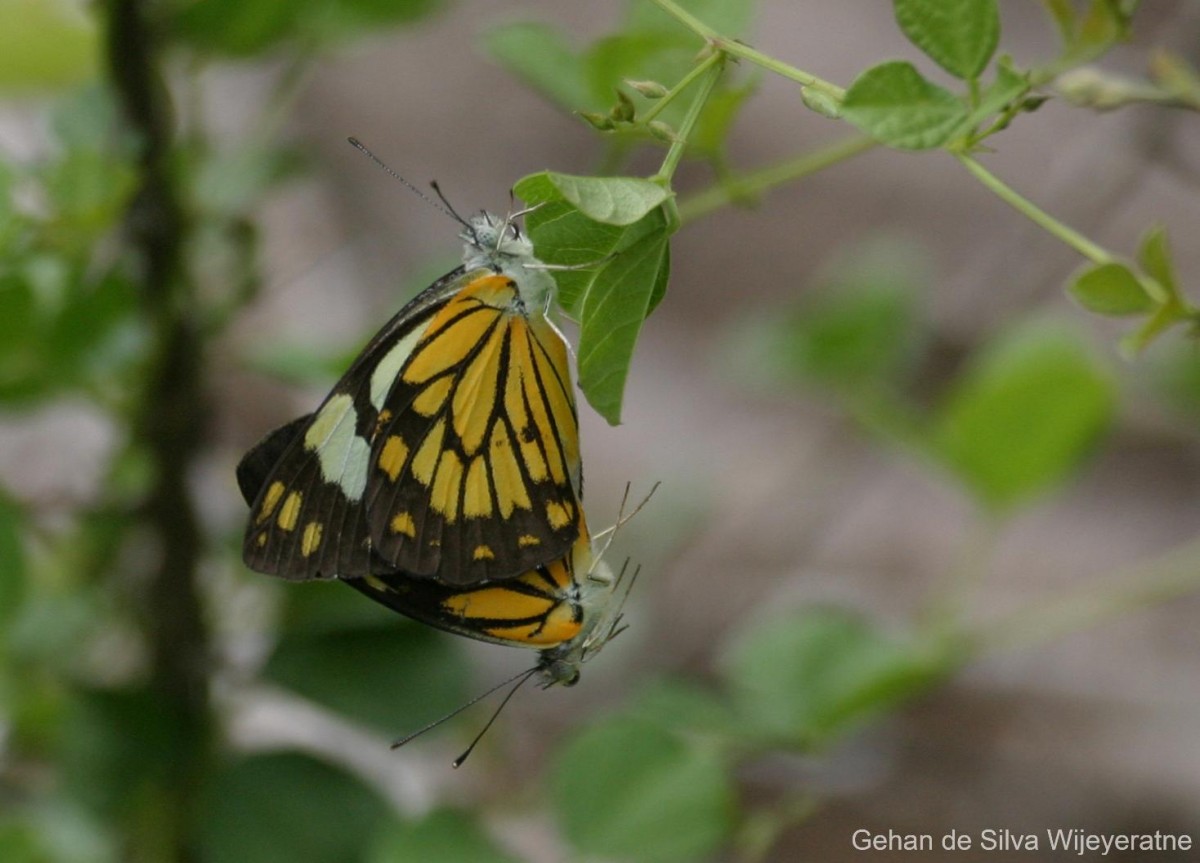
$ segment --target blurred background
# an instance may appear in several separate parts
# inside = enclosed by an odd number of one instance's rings
[[[244,569],[235,463],[264,433],[314,406],[376,328],[460,256],[455,225],[346,145],[352,134],[417,186],[435,178],[457,210],[507,210],[511,185],[531,172],[654,174],[662,148],[607,139],[554,99],[521,60],[588,61],[590,110],[608,110],[612,86],[645,64],[674,84],[701,43],[630,4],[399,0],[170,2],[7,0],[0,9],[0,397],[0,861],[851,860],[853,831],[1038,833],[1042,847],[1020,859],[1050,859],[1046,829],[1188,834],[1200,842],[1200,542],[1200,359],[1186,333],[1172,330],[1133,360],[1117,349],[1130,324],[1089,315],[1062,290],[1081,258],[990,194],[945,153],[874,149],[738,205],[688,211],[689,198],[740,174],[846,140],[854,129],[805,109],[794,84],[738,63],[728,74],[729,133],[674,178],[686,220],[673,239],[670,291],[641,331],[618,428],[580,403],[589,518],[594,528],[613,523],[627,482],[634,500],[663,484],[611,550],[642,565],[626,632],[586,669],[578,688],[522,691],[462,769],[449,766],[491,714],[483,704],[395,753],[387,745],[531,663],[531,655],[444,635],[402,620],[340,584],[285,584]],[[1200,271],[1200,120],[1194,108],[1140,102],[1101,113],[1048,88],[1049,102],[992,139],[981,160],[1021,194],[1116,254],[1132,257],[1152,224],[1166,227],[1185,295]],[[843,86],[872,63],[904,57],[945,87],[954,83],[905,40],[886,4],[685,3],[762,51]],[[1160,1],[1135,14],[1131,36],[1098,61],[1107,74],[1143,80],[1155,51],[1200,63],[1200,5]],[[1045,4],[1002,2],[1000,49],[1024,69],[1061,51]],[[1187,859],[1185,854],[1112,853],[1111,860]],[[980,850],[919,858],[993,859]]]

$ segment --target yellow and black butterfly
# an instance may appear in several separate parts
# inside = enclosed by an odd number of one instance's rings
[[[337,573],[337,578],[376,601],[414,620],[452,633],[484,641],[539,650],[539,662],[529,673],[539,673],[544,684],[573,685],[579,678],[581,665],[620,630],[622,599],[614,599],[626,570],[615,576],[593,547],[581,510],[577,520],[578,536],[570,550],[559,559],[533,567],[515,577],[471,586],[454,586],[437,579],[418,577],[401,570],[384,568],[377,560],[374,572],[358,577]],[[237,480],[247,503],[260,498],[275,459],[295,443],[293,439],[311,425],[311,415],[273,432],[238,465]],[[623,597],[633,585],[629,579]],[[619,517],[618,526],[629,517]]]
[[[580,506],[582,480],[576,412],[566,342],[547,315],[555,288],[553,277],[533,256],[532,245],[511,221],[484,213],[463,223],[464,263],[416,296],[376,334],[316,411],[278,429],[245,455],[242,465],[257,480],[246,495],[252,507],[242,553],[249,568],[290,579],[355,578],[401,571],[412,577],[430,577],[449,587],[513,578],[571,557],[579,540],[586,537]]]

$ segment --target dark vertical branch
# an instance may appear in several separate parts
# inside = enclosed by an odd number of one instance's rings
[[[186,480],[200,445],[203,420],[202,345],[196,326],[195,296],[183,267],[183,248],[187,228],[172,170],[173,135],[170,97],[160,75],[158,50],[146,0],[108,0],[107,60],[109,73],[126,119],[138,139],[140,186],[129,208],[125,224],[141,270],[143,303],[152,331],[154,354],[133,434],[149,454],[156,478],[143,515],[160,549],[142,606],[142,626],[150,649],[153,689],[175,732],[177,745],[158,797],[164,834],[157,837],[156,849],[141,849],[139,856],[187,860],[187,822],[209,753],[208,643],[195,577],[202,540]]]

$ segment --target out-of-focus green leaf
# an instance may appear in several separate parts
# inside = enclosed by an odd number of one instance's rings
[[[1116,261],[1103,264],[1090,265],[1072,277],[1067,289],[1078,303],[1089,311],[1108,316],[1125,316],[1142,314],[1151,310],[1155,304],[1138,278],[1127,266]]]
[[[739,86],[721,87],[714,90],[700,115],[696,125],[688,140],[688,146],[705,155],[710,156],[719,154],[723,149],[731,129],[742,108],[757,89],[759,78],[754,78]]]
[[[902,381],[914,365],[922,339],[920,305],[929,270],[916,248],[899,242],[884,239],[854,246],[838,256],[821,281],[828,282],[799,307],[748,321],[733,342],[728,363],[753,383],[773,388],[799,380],[813,382],[842,391]]]
[[[581,110],[588,107],[597,108],[585,79],[581,59],[559,32],[542,23],[514,23],[489,30],[484,37],[485,47],[495,60],[528,85],[567,110]]]
[[[937,147],[947,142],[968,117],[965,105],[950,92],[928,81],[907,61],[891,61],[872,67],[861,74],[847,91],[842,104],[842,115],[853,124],[882,143],[895,148],[916,150]]]
[[[566,837],[581,855],[624,859],[648,863],[700,860],[729,838],[733,825],[734,795],[723,759],[714,750],[687,742],[654,723],[618,716],[593,725],[576,734],[557,755],[550,774],[551,799]]]
[[[338,863],[362,859],[373,835],[391,822],[388,804],[374,791],[345,772],[313,757],[297,753],[282,753],[249,757],[231,764],[215,775],[194,817],[199,859],[205,863]]]
[[[756,4],[753,0],[677,0],[678,5],[719,33],[732,38],[745,37],[753,20]],[[682,26],[677,20],[652,3],[641,0],[629,0],[625,29],[629,31],[662,31],[679,32]]]
[[[389,825],[374,841],[365,859],[365,863],[518,863],[515,858],[497,849],[485,833],[479,821],[466,812],[444,809],[435,811],[417,822],[398,822]]]
[[[658,680],[645,688],[630,704],[629,713],[638,719],[663,727],[689,733],[714,734],[725,738],[740,739],[740,721],[724,700],[705,688],[678,680]]]
[[[284,584],[284,600],[279,629],[282,634],[293,637],[305,637],[315,635],[332,635],[346,630],[359,628],[372,630],[401,624],[395,612],[373,601],[338,581],[321,581]]]
[[[1063,481],[1092,448],[1112,419],[1116,391],[1111,375],[1072,331],[1042,322],[1020,326],[999,335],[954,384],[934,423],[937,451],[981,501],[995,508],[1006,508]]]
[[[627,79],[657,81],[669,86],[686,74],[694,63],[697,50],[696,40],[682,30],[649,32],[624,32],[595,41],[583,55],[585,77],[595,106],[605,106],[613,100],[615,90]],[[681,109],[671,106],[661,118],[675,122],[681,114]]]
[[[98,817],[125,822],[135,819],[156,805],[151,795],[154,788],[168,781],[172,766],[189,745],[187,733],[148,688],[131,688],[80,692],[68,713],[61,741],[61,767],[65,787]]]
[[[119,859],[112,837],[104,832],[104,826],[73,805],[57,797],[39,796],[36,802],[25,805],[8,806],[0,820],[0,859],[6,863],[116,863]]]
[[[1153,279],[1156,284],[1145,286],[1149,291],[1156,287],[1161,291],[1151,294],[1156,302],[1164,303],[1172,299],[1178,299],[1179,290],[1165,228],[1159,224],[1148,230],[1141,240],[1138,252],[1138,261],[1145,272]]]
[[[96,75],[99,51],[97,26],[86,5],[70,0],[0,0],[0,88],[8,90],[26,90],[64,87],[85,81]]]
[[[1000,32],[1000,20],[995,0],[892,0],[898,24],[911,41],[949,73],[963,79],[975,79],[986,66],[997,46]]]
[[[1076,35],[1079,43],[1083,46],[1097,46],[1128,38],[1134,12],[1140,0],[1092,0],[1080,24]]]
[[[27,821],[7,814],[0,821],[0,859],[10,863],[57,863],[43,845],[33,825]]]
[[[869,622],[844,611],[827,609],[783,613],[756,624],[734,641],[722,660],[722,672],[747,736],[810,746],[821,745],[921,692],[948,669],[947,658],[928,649],[885,635]]]
[[[330,709],[393,736],[412,730],[464,703],[467,673],[464,661],[448,637],[425,626],[398,621],[392,625],[347,628],[337,631],[285,634],[265,666],[264,676]]]
[[[8,497],[0,487],[0,630],[9,621],[17,610],[25,592],[25,553],[22,542],[24,514],[19,505]],[[4,651],[0,645],[0,656]]]
[[[321,45],[360,35],[367,29],[406,23],[418,19],[434,11],[441,5],[440,0],[243,0],[202,0],[202,2],[180,3],[172,23],[180,37],[201,50],[238,57],[248,57],[265,52],[289,41]]]

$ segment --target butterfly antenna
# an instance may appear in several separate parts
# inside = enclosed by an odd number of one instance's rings
[[[385,163],[360,141],[354,137],[348,137],[348,142],[368,157],[378,166],[395,179],[399,181],[424,201],[462,224],[469,226],[448,204],[439,191],[440,204],[432,199],[416,186]],[[436,182],[432,185],[437,190]]]
[[[516,683],[504,697],[488,721],[477,734],[465,751],[452,762],[452,766],[456,769],[464,763],[473,751],[476,746],[491,727],[505,707],[518,690],[538,671],[540,667],[536,666],[526,671],[522,672],[505,683],[520,677]]]
[[[470,222],[457,213],[443,192],[435,179],[429,183],[443,206],[443,211],[447,213],[454,219],[462,225],[474,235],[475,231]]]
[[[650,500],[661,484],[661,481],[656,481],[651,489],[633,511],[626,515],[625,511],[632,484],[627,482],[616,522],[612,527],[597,533],[595,537],[599,539],[607,534],[607,538],[603,547],[594,559],[593,568],[604,557],[616,536],[619,529],[639,513]]]
[[[452,711],[429,723],[423,727],[394,741],[389,747],[394,750],[400,748],[418,737],[448,721],[487,697],[516,680],[520,679],[513,691],[517,688],[537,670],[537,665],[533,668],[520,672],[486,690]],[[511,696],[511,692],[505,698],[501,706],[506,703]],[[495,717],[487,724],[490,726]]]

